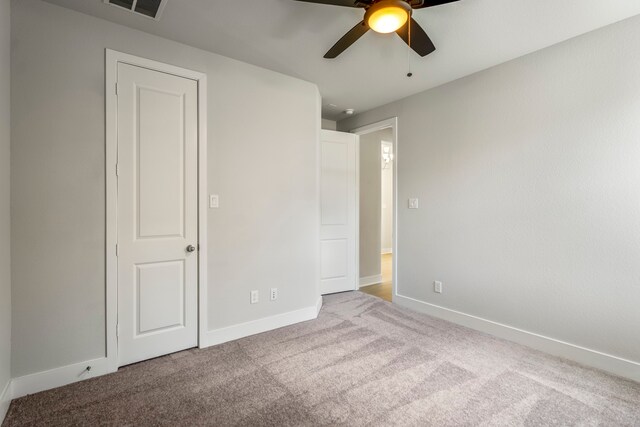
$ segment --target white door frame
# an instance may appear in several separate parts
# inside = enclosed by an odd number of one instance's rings
[[[392,187],[393,191],[393,204],[392,209],[393,213],[392,230],[392,296],[392,300],[396,300],[398,286],[397,273],[397,262],[398,258],[397,239],[398,198],[397,197],[398,151],[398,120],[396,116],[388,119],[383,120],[367,125],[350,130],[350,132],[360,136],[388,128],[392,128],[393,142],[393,183]],[[356,163],[360,162],[359,149],[357,155],[358,159]],[[359,216],[357,229],[359,230]]]
[[[116,251],[117,239],[117,181],[116,174],[117,152],[117,75],[119,63],[128,64],[193,80],[198,84],[198,247],[198,343],[201,348],[205,342],[205,336],[207,329],[207,198],[207,78],[206,74],[119,52],[106,48],[105,90],[106,98],[106,355],[108,373],[117,371],[119,362],[118,353],[117,325],[118,321],[118,283],[117,275],[118,271]]]

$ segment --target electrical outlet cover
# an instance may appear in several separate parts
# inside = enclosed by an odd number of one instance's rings
[[[439,281],[435,281],[434,284],[434,292],[437,293],[442,293],[443,287],[443,286],[442,282]]]

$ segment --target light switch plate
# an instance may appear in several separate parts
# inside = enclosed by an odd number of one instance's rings
[[[410,198],[408,201],[408,205],[409,209],[418,209],[419,207],[419,199],[417,198]]]
[[[209,198],[209,204],[210,208],[219,208],[219,196],[217,195],[210,195]]]

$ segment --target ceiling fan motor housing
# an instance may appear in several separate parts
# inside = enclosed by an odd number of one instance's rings
[[[409,1],[403,0],[379,0],[368,6],[365,15],[365,21],[368,21],[368,18],[375,12],[385,8],[392,7],[398,7],[404,9],[410,16],[412,12],[412,7]]]

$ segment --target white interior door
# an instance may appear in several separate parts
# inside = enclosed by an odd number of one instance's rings
[[[197,190],[198,103],[197,81],[126,64],[118,64],[118,309],[118,358],[121,366],[196,346],[198,329]]]
[[[321,136],[321,229],[320,233],[321,257],[321,294],[327,294],[353,290],[357,289],[357,160],[357,151],[358,135],[323,130]]]

